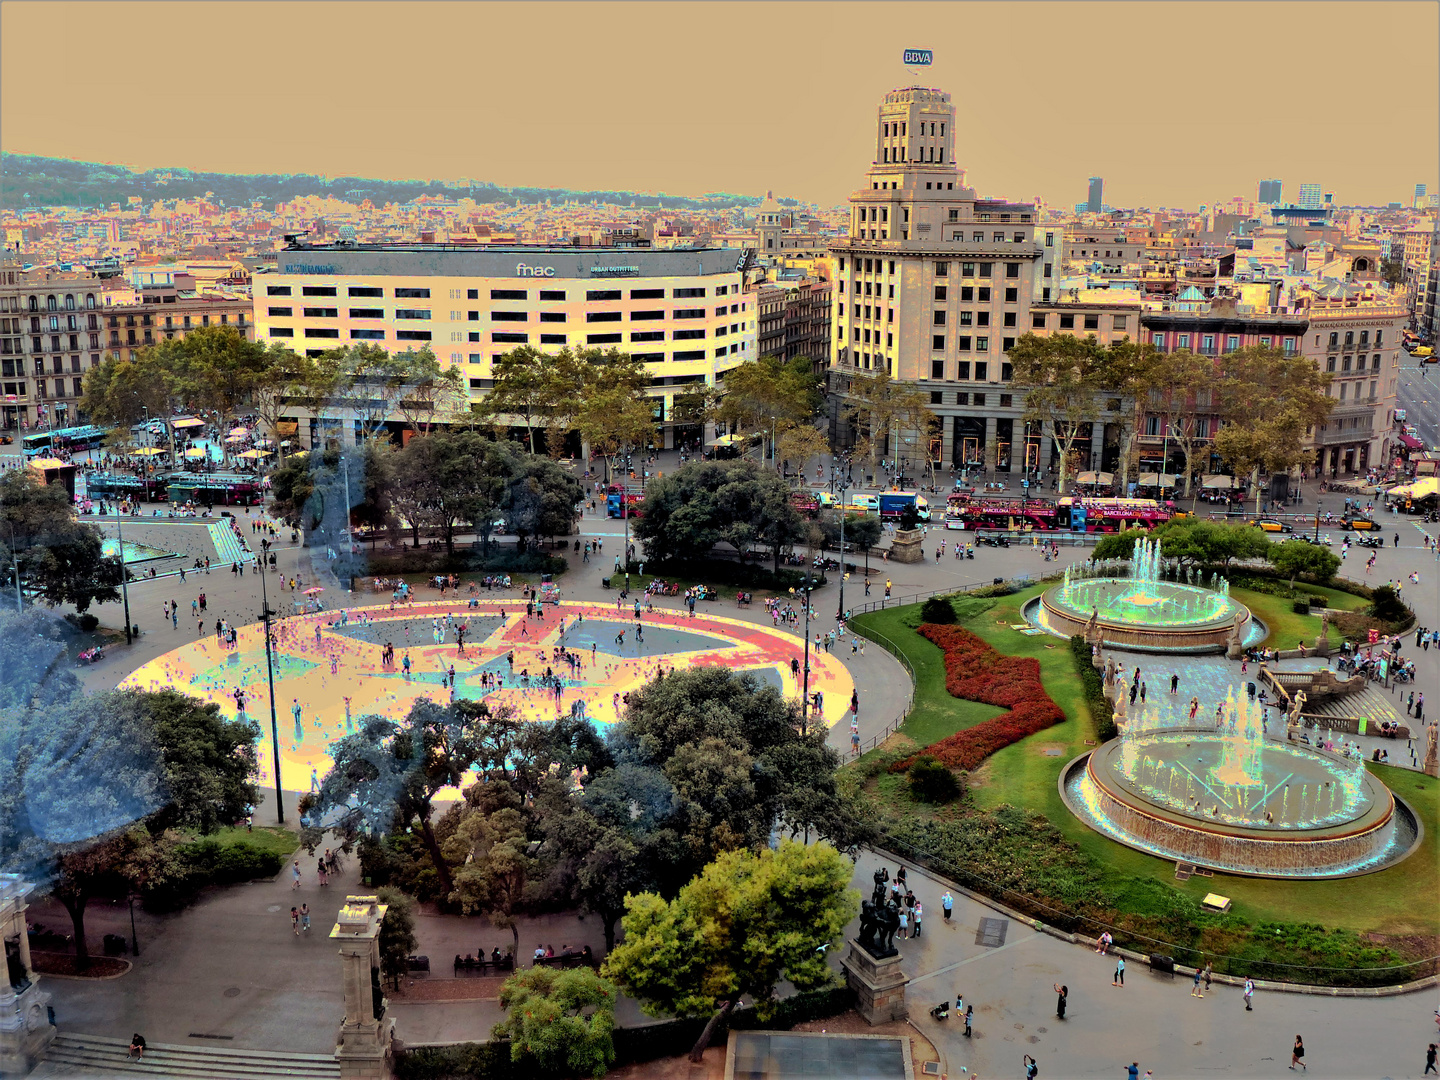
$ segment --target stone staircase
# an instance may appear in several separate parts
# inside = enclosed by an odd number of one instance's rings
[[[285,1077],[336,1080],[340,1075],[339,1065],[332,1056],[156,1043],[149,1044],[141,1061],[128,1057],[128,1040],[64,1032],[58,1035],[40,1066],[31,1075],[31,1080],[67,1077],[82,1080],[107,1080],[140,1075],[185,1080],[262,1080]]]

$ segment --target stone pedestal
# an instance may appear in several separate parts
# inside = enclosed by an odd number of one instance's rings
[[[12,875],[0,875],[0,936],[4,945],[3,965],[0,969],[0,1076],[26,1076],[42,1059],[58,1033],[49,1020],[48,1006],[51,998],[39,988],[39,977],[32,969],[24,914],[27,909],[25,898],[33,887]]]
[[[338,943],[342,966],[345,1015],[337,1037],[335,1054],[342,1080],[392,1080],[391,1051],[393,1037],[393,1021],[383,1016],[385,1000],[378,992],[379,964],[378,933],[388,906],[379,904],[376,896],[348,896],[329,937]]]
[[[872,1025],[907,1018],[908,1009],[905,999],[905,987],[911,979],[900,970],[901,955],[897,955],[877,960],[859,945],[858,939],[850,939],[848,952],[840,961],[846,976],[847,985],[857,994],[856,1010]]]
[[[924,561],[924,553],[922,549],[923,532],[919,530],[897,530],[893,538],[889,551],[889,558],[891,562],[908,563],[919,563]]]

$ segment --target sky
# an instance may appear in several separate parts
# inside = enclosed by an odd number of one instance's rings
[[[7,1],[0,5],[0,149],[147,168],[176,165],[202,171],[305,173],[652,192],[775,194],[833,206],[859,187],[874,152],[875,110],[885,91],[912,84],[948,90],[957,106],[957,159],[981,195],[1068,205],[1085,199],[1087,176],[1105,177],[1105,201],[1116,206],[1193,207],[1238,195],[1253,200],[1260,178],[1279,177],[1290,200],[1301,182],[1317,182],[1341,204],[1410,203],[1416,182],[1440,191],[1440,6],[1432,2],[1198,3],[307,3],[76,3]],[[905,48],[933,50],[933,66],[907,69],[901,58]]]

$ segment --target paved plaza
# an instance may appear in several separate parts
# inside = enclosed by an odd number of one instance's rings
[[[1190,998],[1188,981],[1151,974],[1137,962],[1125,990],[1110,985],[1114,962],[1047,935],[958,892],[950,926],[939,917],[943,882],[912,866],[908,874],[927,910],[922,938],[900,943],[910,986],[911,1019],[940,1049],[944,1076],[1021,1077],[1021,1054],[1036,1056],[1042,1077],[1121,1076],[1132,1059],[1157,1077],[1285,1075],[1293,1035],[1304,1034],[1315,1073],[1343,1077],[1419,1077],[1434,1026],[1435,990],[1387,999],[1263,993],[1246,1014],[1237,988],[1219,986],[1203,1000]],[[399,611],[375,593],[348,593],[320,552],[281,537],[276,572],[266,576],[271,606],[288,613],[276,671],[288,824],[312,768],[323,772],[325,743],[345,730],[344,697],[350,696],[352,719],[373,708],[397,714],[420,696],[449,700],[439,675],[456,664],[456,695],[483,697],[535,717],[555,715],[554,688],[512,683],[506,653],[516,653],[515,673],[542,674],[560,644],[582,656],[580,671],[563,678],[562,712],[578,699],[600,724],[614,722],[614,696],[641,684],[658,664],[725,663],[795,692],[788,661],[804,649],[800,632],[773,627],[762,604],[702,603],[692,621],[679,597],[657,597],[642,620],[645,643],[635,641],[633,605],[620,609],[589,566],[559,578],[563,602],[527,624],[520,592],[482,593],[478,609],[419,586],[415,603]],[[323,937],[294,939],[286,915],[296,895],[284,879],[221,890],[175,916],[139,915],[142,952],[135,972],[107,983],[47,979],[62,1029],[122,1037],[141,1029],[152,1041],[207,1045],[203,1035],[232,1035],[226,1045],[327,1053],[340,1003],[337,963]],[[214,561],[211,574],[173,574],[132,584],[129,603],[142,637],[81,674],[90,689],[168,680],[233,712],[236,684],[252,691],[248,710],[266,717],[258,574],[230,574],[206,523],[126,520],[125,539]],[[869,597],[857,572],[846,584],[846,608],[881,602],[889,579],[893,600],[1002,578],[1037,577],[1088,557],[1089,548],[1062,548],[1060,562],[1048,562],[1030,545],[978,550],[976,560],[957,560],[932,557],[941,532],[932,528],[923,564],[897,565],[872,552]],[[863,656],[845,648],[811,657],[823,690],[832,746],[849,753],[847,707],[852,687],[861,702],[860,729],[867,740],[903,713],[910,685],[890,654],[872,645]],[[1131,655],[1124,660],[1143,669],[1149,702],[1170,705],[1169,674],[1181,676],[1176,698],[1213,704],[1255,676],[1221,657]],[[499,1015],[497,1001],[395,1002],[401,1039],[415,1043],[484,1038]],[[1422,583],[1405,589],[1423,624],[1440,623],[1434,560],[1412,519],[1396,519],[1403,545],[1383,548],[1369,582],[1420,572]],[[484,921],[423,913],[416,931],[440,978],[453,953],[508,945],[509,935]],[[538,944],[604,944],[598,920],[567,915],[520,922],[522,954]],[[326,932],[343,895],[361,888],[352,862],[346,873],[322,892],[308,873],[300,891]],[[976,1008],[975,1037],[966,1041],[958,1024],[930,1019],[928,1006],[961,991]],[[207,595],[206,633],[197,637],[195,620],[162,620],[162,599],[188,605],[203,590]],[[835,576],[816,596],[811,632],[832,630],[839,599]],[[580,536],[620,548],[624,523],[587,513]],[[280,580],[323,587],[324,613],[293,615],[294,595]],[[125,911],[94,907],[88,921],[91,935],[129,931]],[[1420,688],[1440,686],[1440,653],[1415,650]],[[998,948],[976,943],[982,917],[1008,919],[1007,936]],[[237,648],[226,653],[213,638],[217,616],[239,627]],[[1054,1017],[1053,982],[1070,985],[1070,1016],[1062,1023]],[[867,895],[877,856],[863,854],[853,883]],[[446,616],[470,622],[463,659]],[[119,602],[95,609],[106,625],[121,625]],[[378,656],[387,641],[396,647],[396,670],[382,670]],[[274,820],[273,790],[264,794],[256,824]],[[292,697],[302,704],[302,735],[293,742]],[[41,907],[37,920],[64,925],[63,912]],[[633,1001],[618,1010],[622,1024],[641,1019]],[[409,682],[398,667],[408,649],[412,662]],[[485,674],[506,675],[505,685],[489,686]]]

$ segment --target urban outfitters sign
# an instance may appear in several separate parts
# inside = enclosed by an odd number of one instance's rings
[[[907,65],[928,66],[933,63],[933,51],[926,49],[906,49],[903,54],[903,63]]]

